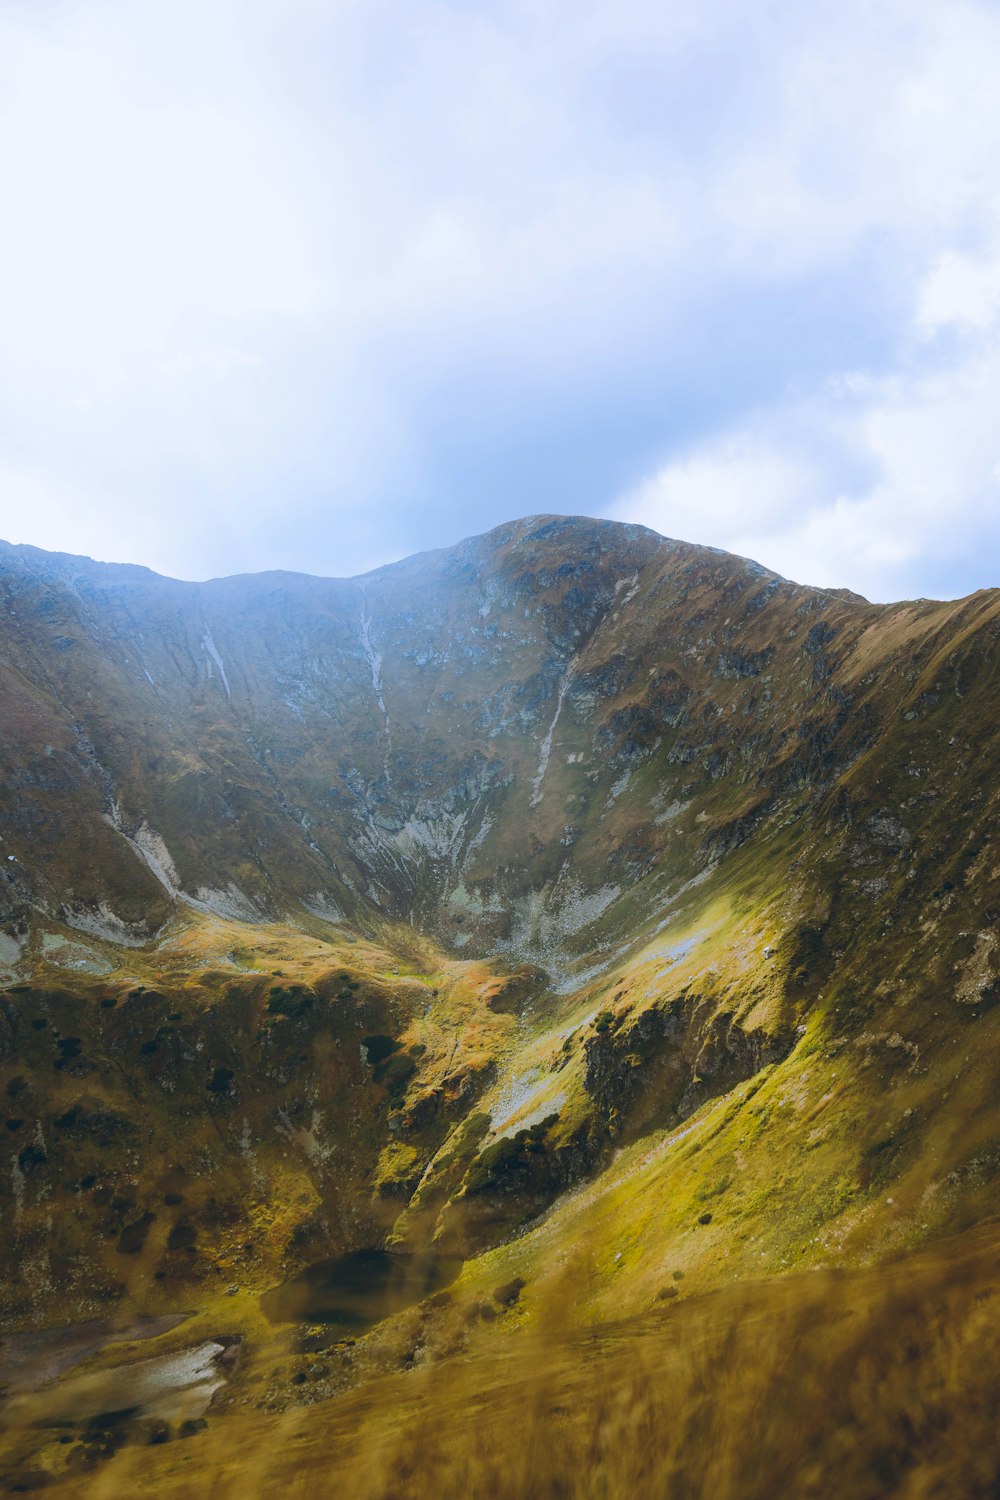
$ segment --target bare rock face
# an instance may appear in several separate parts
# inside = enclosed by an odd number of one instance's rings
[[[904,685],[946,606],[875,608],[852,596],[804,590],[736,557],[664,540],[640,527],[565,518],[534,518],[349,582],[278,573],[186,585],[147,572],[8,546],[0,551],[4,712],[0,742],[6,797],[0,907],[14,925],[36,905],[79,925],[149,935],[178,904],[251,920],[309,905],[358,919],[374,911],[417,922],[463,951],[496,951],[569,969],[606,928],[625,933],[638,917],[636,882],[679,884],[789,810],[785,799],[815,801],[892,727]]]

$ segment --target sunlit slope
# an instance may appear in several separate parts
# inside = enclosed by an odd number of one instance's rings
[[[742,1283],[574,1336],[566,1327],[574,1292],[568,1279],[544,1324],[513,1325],[507,1312],[468,1335],[462,1358],[449,1358],[424,1319],[397,1355],[398,1367],[334,1402],[316,1398],[317,1375],[330,1361],[315,1352],[300,1360],[299,1403],[285,1411],[236,1408],[219,1413],[193,1441],[125,1444],[109,1462],[93,1456],[93,1441],[67,1449],[51,1429],[29,1462],[7,1472],[26,1489],[47,1472],[65,1475],[56,1491],[96,1499],[138,1488],[152,1497],[209,1494],[227,1499],[348,1494],[363,1500],[481,1497],[518,1500],[658,1500],[665,1494],[743,1500],[786,1494],[814,1500],[849,1494],[853,1500],[917,1500],[927,1494],[989,1500],[996,1486],[995,1415],[1000,1386],[995,1324],[997,1227],[996,1223],[918,1254],[859,1270]]]

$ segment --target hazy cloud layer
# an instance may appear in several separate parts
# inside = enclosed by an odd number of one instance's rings
[[[639,0],[473,4],[356,0],[205,0],[195,9],[157,0],[9,0],[0,10],[0,327],[0,536],[137,562],[189,577],[274,566],[347,573],[538,510],[616,515],[745,553],[804,581],[848,585],[875,596],[955,593],[1000,581],[1000,13],[993,4],[714,3],[682,8]]]

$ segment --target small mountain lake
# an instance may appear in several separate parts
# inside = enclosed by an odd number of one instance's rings
[[[429,1253],[396,1253],[380,1249],[364,1249],[316,1263],[291,1279],[261,1296],[261,1309],[272,1323],[299,1321],[335,1326],[348,1334],[363,1333],[386,1318],[449,1286],[457,1278],[463,1263],[460,1257]]]

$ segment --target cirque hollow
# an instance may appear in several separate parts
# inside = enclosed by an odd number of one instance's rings
[[[581,1253],[578,1302],[596,1320],[649,1306],[673,1263],[685,1295],[759,1272],[876,1257],[987,1221],[997,1211],[1000,1117],[994,1063],[1000,1012],[997,683],[1000,594],[877,606],[846,592],[801,588],[745,560],[616,523],[542,516],[347,582],[277,573],[194,584],[21,547],[0,546],[0,748],[4,793],[0,831],[0,1078],[8,1159],[0,1191],[3,1314],[11,1327],[200,1308],[235,1335],[261,1328],[258,1297],[316,1264],[380,1249],[466,1261],[455,1292],[404,1308],[362,1341],[366,1354],[309,1391],[328,1395],[397,1357],[396,1341],[461,1346],[448,1317],[512,1324],[542,1304],[553,1265]]]

